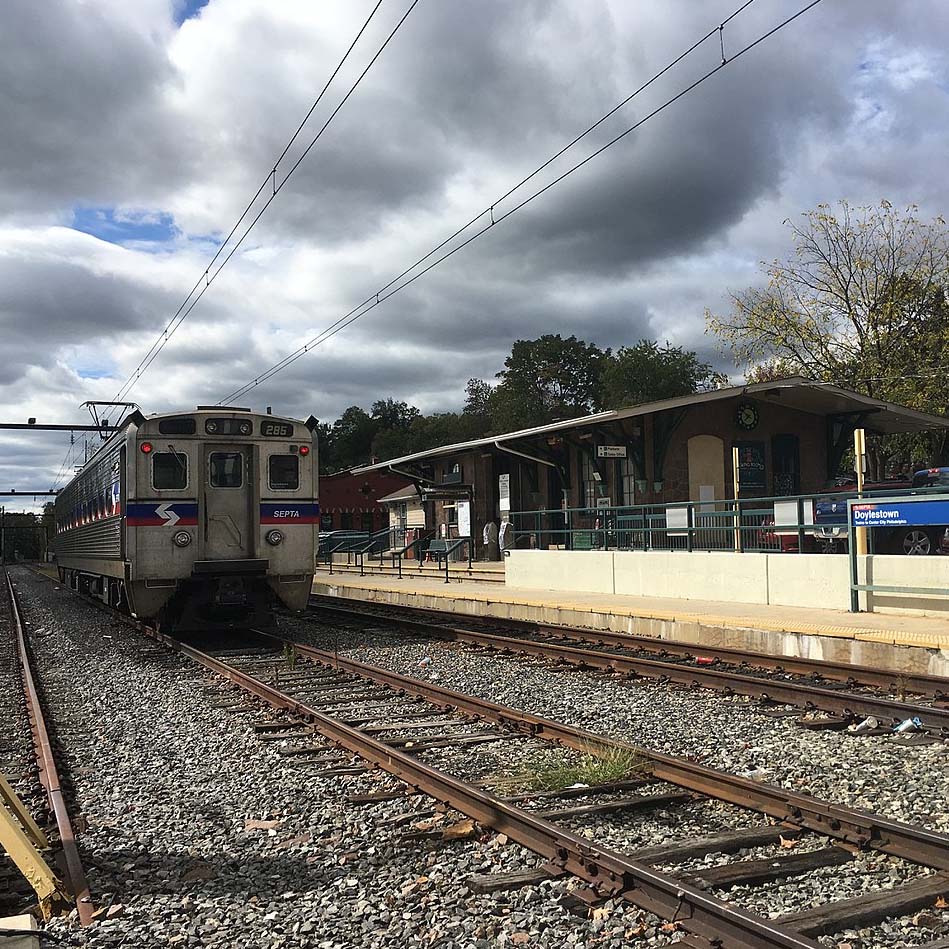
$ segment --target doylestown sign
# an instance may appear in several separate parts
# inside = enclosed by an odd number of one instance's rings
[[[949,500],[907,500],[853,503],[851,508],[853,525],[859,527],[912,526],[940,525],[949,523]]]

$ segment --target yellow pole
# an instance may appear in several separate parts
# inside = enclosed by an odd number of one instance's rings
[[[734,549],[740,552],[742,547],[741,542],[740,515],[738,500],[739,498],[739,451],[737,446],[733,446],[732,453],[733,483],[733,492],[735,516],[734,541]]]
[[[854,431],[854,453],[858,496],[862,496],[864,490],[865,476],[864,470],[866,450],[865,430],[861,428]],[[854,540],[856,552],[858,556],[866,555],[868,551],[868,544],[867,527],[855,528],[855,536]]]

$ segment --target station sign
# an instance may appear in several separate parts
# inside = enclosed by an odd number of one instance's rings
[[[471,506],[470,501],[465,500],[463,501],[459,500],[456,505],[458,533],[459,537],[471,537]]]
[[[498,478],[499,498],[499,510],[502,514],[510,512],[511,508],[510,501],[510,473],[500,474]]]
[[[900,499],[891,501],[871,502],[854,502],[851,506],[853,524],[857,527],[918,526],[941,525],[949,523],[949,500]]]
[[[627,447],[624,445],[597,445],[597,458],[618,458],[623,459],[627,457]]]

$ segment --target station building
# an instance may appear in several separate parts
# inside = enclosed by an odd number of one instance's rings
[[[445,536],[459,536],[459,508],[467,503],[476,549],[484,523],[504,520],[512,513],[576,509],[594,519],[597,509],[691,501],[709,505],[734,497],[733,448],[738,448],[738,487],[742,498],[789,496],[816,493],[834,481],[857,428],[880,434],[912,433],[949,428],[949,420],[798,376],[782,380],[727,388],[600,413],[537,427],[435,448],[352,470],[356,480],[387,472],[414,488],[427,525]],[[555,514],[549,512],[539,536],[556,536]]]
[[[327,475],[321,475],[319,480],[321,521],[321,531],[350,530],[372,533],[389,527],[389,516],[387,506],[379,500],[388,494],[413,487],[410,479],[383,468],[357,473],[350,469]]]

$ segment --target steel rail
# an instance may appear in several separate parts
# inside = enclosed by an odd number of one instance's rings
[[[455,710],[481,718],[534,737],[550,740],[580,751],[621,749],[640,756],[656,778],[717,799],[766,814],[772,817],[854,845],[881,851],[938,869],[949,869],[949,836],[878,816],[870,812],[825,802],[810,795],[751,780],[518,710],[475,696],[456,692],[434,683],[405,676],[291,640],[291,645],[298,654],[332,668],[363,677],[401,692],[419,697],[442,708]]]
[[[51,809],[55,817],[68,885],[76,906],[81,924],[85,926],[92,924],[94,908],[65,799],[31,663],[23,618],[16,592],[9,574],[5,572],[6,583],[10,599],[28,711],[34,738],[41,782],[45,788]]]
[[[465,616],[465,621],[496,627],[504,627],[530,634],[539,633],[559,636],[591,643],[693,659],[699,655],[737,666],[751,666],[790,674],[818,676],[825,679],[875,687],[888,691],[901,691],[938,698],[949,697],[949,677],[922,673],[905,673],[857,664],[776,654],[619,632],[488,616]],[[320,594],[311,596],[311,605],[321,608],[352,608],[354,600]],[[430,615],[437,610],[401,605],[392,608],[407,612]],[[453,615],[445,611],[446,618]]]
[[[168,635],[144,625],[143,632],[241,687],[276,708],[287,711],[309,721],[325,737],[425,794],[539,854],[556,867],[587,882],[603,898],[620,897],[667,920],[674,920],[690,933],[734,949],[819,949],[819,943],[713,897],[704,891],[604,847],[500,799],[486,791],[454,777],[329,716],[256,678]]]
[[[873,716],[883,721],[896,722],[915,717],[927,728],[949,736],[949,709],[901,702],[896,700],[749,675],[743,673],[691,666],[558,644],[481,632],[396,616],[390,620],[396,624],[422,630],[431,635],[488,647],[500,651],[521,653],[541,658],[562,660],[577,665],[639,677],[661,679],[692,687],[701,687],[725,694],[736,694],[804,708],[824,711],[853,718]],[[320,607],[324,610],[344,613],[364,618],[369,614],[339,607]]]

